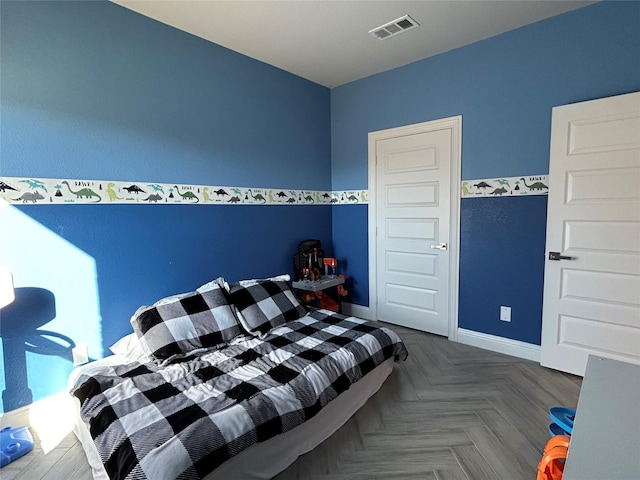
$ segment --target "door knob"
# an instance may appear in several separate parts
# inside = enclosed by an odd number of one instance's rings
[[[429,247],[432,249],[445,250],[447,250],[447,243],[443,243],[445,242],[437,244],[433,244]]]
[[[573,257],[569,256],[563,256],[558,252],[549,252],[549,254],[548,259],[557,261],[562,260],[573,260]]]

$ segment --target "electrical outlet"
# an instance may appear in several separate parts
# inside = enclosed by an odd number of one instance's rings
[[[86,344],[79,344],[74,348],[72,350],[73,360],[73,364],[77,366],[83,364],[88,363],[89,359],[88,352],[88,348]]]
[[[507,306],[501,306],[500,309],[500,320],[503,321],[507,322],[511,322],[511,307]]]

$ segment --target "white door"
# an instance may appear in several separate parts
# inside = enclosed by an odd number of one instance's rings
[[[445,120],[432,122],[371,134],[370,145],[375,151],[375,226],[377,230],[375,254],[375,295],[370,302],[376,302],[377,319],[441,335],[450,335],[450,297],[451,197],[459,195],[459,179],[452,175],[452,158],[458,154],[459,123]]]
[[[640,92],[554,108],[552,115],[547,233],[547,256],[545,274],[541,360],[541,365],[583,376],[589,353],[624,361],[640,363]],[[570,259],[548,260],[550,252]]]

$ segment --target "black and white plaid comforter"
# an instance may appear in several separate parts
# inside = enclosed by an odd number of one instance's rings
[[[302,318],[282,325],[261,340],[254,337],[239,337],[222,350],[213,350],[160,367],[152,363],[144,364],[136,363],[106,368],[104,374],[80,377],[71,392],[80,399],[82,419],[90,424],[90,431],[108,474],[113,479],[188,479],[202,478],[228,459],[254,443],[263,441],[300,425],[345,390],[387,359],[404,360],[407,355],[406,347],[395,333],[370,322],[318,310]]]

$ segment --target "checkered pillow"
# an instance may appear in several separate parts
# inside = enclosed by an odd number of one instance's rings
[[[274,280],[263,280],[261,281],[244,281],[230,285],[229,289],[231,302],[237,310],[237,315],[242,326],[253,335],[262,336],[268,333],[271,329],[288,321],[295,320],[306,315],[306,310],[296,298],[286,281]]]
[[[209,289],[171,297],[162,300],[150,307],[141,307],[131,319],[131,323],[139,339],[142,349],[149,355],[159,360],[165,360],[177,355],[186,354],[195,349],[220,346],[243,332],[228,302],[223,287],[213,284]]]

